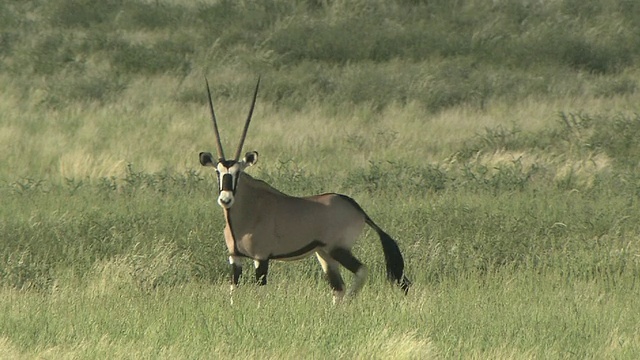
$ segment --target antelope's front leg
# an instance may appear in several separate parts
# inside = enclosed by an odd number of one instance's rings
[[[255,272],[256,283],[261,286],[267,284],[267,280],[268,268],[269,260],[254,260]]]
[[[231,291],[232,291],[237,287],[242,273],[242,269],[241,258],[236,256],[231,255],[233,256],[229,256],[229,261],[231,265],[232,269],[231,282]]]

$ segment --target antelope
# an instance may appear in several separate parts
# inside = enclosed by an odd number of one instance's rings
[[[368,268],[353,255],[351,249],[366,224],[376,231],[379,236],[384,253],[388,279],[407,293],[411,283],[404,273],[404,261],[397,243],[370,218],[355,200],[345,195],[332,193],[303,197],[288,196],[263,181],[254,178],[245,172],[246,168],[255,165],[258,159],[258,151],[247,152],[241,160],[240,156],[254,109],[260,83],[258,78],[249,112],[234,157],[228,160],[223,151],[208,80],[205,78],[216,143],[217,159],[209,152],[199,152],[199,159],[202,166],[214,168],[217,175],[218,185],[217,203],[222,207],[226,223],[224,235],[232,271],[231,280],[231,292],[238,285],[242,272],[242,258],[252,259],[255,266],[255,280],[258,285],[266,285],[269,260],[296,260],[315,254],[332,289],[334,303],[340,302],[345,295],[355,295],[364,285]],[[345,284],[340,273],[340,264],[354,274],[353,282],[349,290],[345,292]]]

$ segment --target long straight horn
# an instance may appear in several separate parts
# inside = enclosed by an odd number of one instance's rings
[[[260,78],[259,76],[256,86],[250,110],[244,126],[243,130],[237,150],[235,156],[235,160],[237,161],[240,157],[242,150],[244,142],[248,129],[254,109],[258,91],[260,83]]]
[[[217,123],[215,114],[210,90],[208,81],[205,76],[205,80],[207,89],[209,103],[214,129],[216,141],[217,153],[219,160],[225,159],[223,149],[221,143],[220,136]]]

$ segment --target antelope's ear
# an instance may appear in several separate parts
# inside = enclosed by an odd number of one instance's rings
[[[214,162],[212,154],[208,152],[200,152],[199,157],[200,162],[202,166],[215,166],[215,162]]]
[[[258,162],[258,152],[256,151],[246,152],[244,159],[243,160],[246,166],[251,166]]]

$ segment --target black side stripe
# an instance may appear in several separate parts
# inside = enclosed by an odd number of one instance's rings
[[[322,247],[326,245],[320,241],[316,240],[314,240],[309,244],[298,250],[294,251],[290,253],[275,255],[271,255],[270,254],[269,259],[284,259],[296,257],[303,255],[319,247]]]

